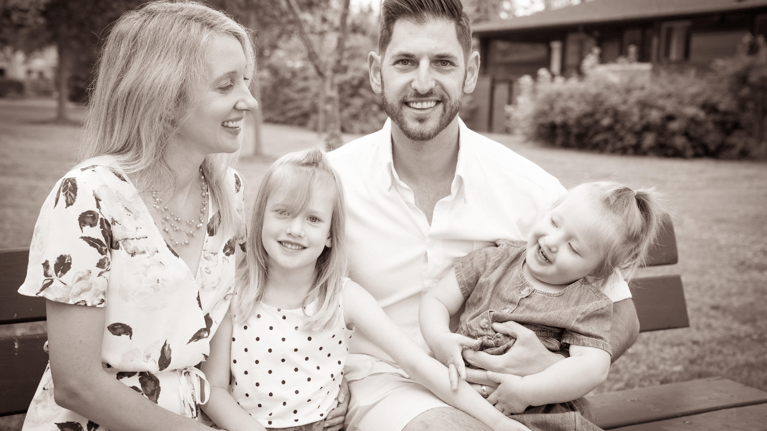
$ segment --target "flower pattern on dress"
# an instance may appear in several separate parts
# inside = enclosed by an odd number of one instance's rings
[[[112,157],[99,157],[71,170],[54,187],[42,207],[32,239],[27,277],[19,293],[68,304],[104,308],[105,322],[101,358],[104,371],[149,400],[179,414],[195,416],[180,394],[184,372],[208,357],[209,341],[227,310],[233,291],[236,264],[244,255],[236,245],[245,242],[244,207],[242,181],[231,168],[226,174],[225,184],[233,195],[239,222],[233,229],[222,229],[218,208],[213,200],[209,201],[206,235],[198,268],[190,269],[166,242],[137,190]],[[24,430],[103,430],[99,425],[55,404],[53,397],[53,381],[48,367],[34,397],[25,421]],[[224,231],[235,232],[224,237]]]

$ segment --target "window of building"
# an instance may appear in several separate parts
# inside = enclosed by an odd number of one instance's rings
[[[661,50],[661,60],[667,62],[681,62],[689,60],[690,32],[691,21],[673,21],[663,23],[661,27],[661,42],[660,46]]]

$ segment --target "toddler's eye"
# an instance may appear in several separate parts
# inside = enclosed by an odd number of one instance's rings
[[[554,227],[558,227],[558,226],[554,218],[552,217],[550,217],[550,221],[551,223]]]
[[[579,256],[580,256],[580,254],[571,243],[568,243],[568,246],[572,252]]]

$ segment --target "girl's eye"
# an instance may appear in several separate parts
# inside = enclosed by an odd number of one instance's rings
[[[308,220],[313,223],[317,223],[321,221],[318,217],[314,216],[310,216],[309,215]]]
[[[227,82],[218,87],[219,91],[223,91],[224,92],[228,91],[234,87],[234,84],[231,82]]]
[[[282,216],[289,216],[290,214],[290,212],[282,209],[278,209],[274,211],[276,212],[275,213]]]
[[[554,227],[558,227],[556,222],[554,218],[552,217],[550,217],[550,221],[551,223]]]

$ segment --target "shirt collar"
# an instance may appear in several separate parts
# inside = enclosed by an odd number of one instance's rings
[[[469,169],[467,160],[470,156],[472,147],[468,136],[471,132],[459,116],[458,120],[459,128],[459,150],[455,176],[451,186],[451,195],[457,196],[464,183],[466,175]],[[393,156],[391,132],[391,119],[388,117],[380,132],[383,142],[380,148],[381,152],[381,161],[384,169],[387,173],[385,183],[386,190],[391,190],[391,188],[399,179],[398,175],[393,165]]]

